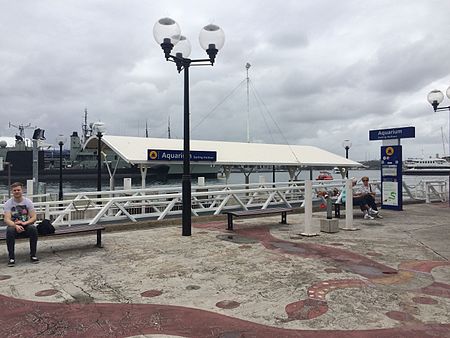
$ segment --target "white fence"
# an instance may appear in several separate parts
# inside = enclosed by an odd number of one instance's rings
[[[173,217],[181,217],[182,201],[181,187],[159,187],[148,189],[124,190],[94,192],[72,193],[65,194],[63,201],[55,200],[55,196],[49,194],[37,196],[32,196],[39,219],[51,219],[55,225],[70,224],[94,224],[104,222],[129,221],[134,222],[145,219],[151,219],[160,220]],[[251,184],[219,185],[206,186],[202,185],[192,186],[192,216],[209,215],[218,215],[227,210],[238,209],[245,210],[258,208],[263,209],[274,206],[303,207],[305,198],[305,188],[303,180],[298,182],[258,183]],[[448,186],[446,181],[425,181],[413,187],[409,187],[404,184],[404,199],[422,200],[428,202],[436,200],[445,201],[448,196],[447,190]],[[316,205],[323,202],[322,191],[332,196],[338,194],[345,184],[345,180],[334,180],[332,181],[313,181],[312,191],[312,198]],[[372,182],[379,194],[380,182]],[[0,205],[0,211],[3,215],[3,205]]]

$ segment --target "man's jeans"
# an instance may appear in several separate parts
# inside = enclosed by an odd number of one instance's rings
[[[8,251],[9,255],[9,259],[15,259],[15,238],[30,238],[30,256],[36,256],[38,236],[37,228],[33,225],[29,225],[25,227],[25,231],[18,233],[14,227],[9,226],[7,227],[6,238]]]

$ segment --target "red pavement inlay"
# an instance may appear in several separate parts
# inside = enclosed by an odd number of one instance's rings
[[[357,279],[337,279],[333,280],[322,281],[311,285],[308,289],[308,298],[324,301],[327,294],[337,289],[352,288],[359,288],[368,286],[368,283],[365,281]]]
[[[313,319],[320,316],[328,311],[328,307],[327,302],[315,299],[307,299],[289,304],[284,308],[289,318],[285,321],[298,320],[308,320]]]
[[[450,298],[450,285],[448,284],[438,282],[434,282],[428,286],[421,289],[421,292],[429,295],[442,297],[446,298]]]
[[[386,316],[392,319],[397,321],[406,322],[414,321],[417,319],[410,314],[405,312],[399,311],[390,311],[386,313]]]
[[[6,280],[11,278],[11,276],[9,275],[0,275],[0,280]]]
[[[140,295],[143,297],[155,297],[160,296],[163,292],[160,290],[148,290],[146,291],[141,293]]]
[[[383,329],[357,330],[314,330],[286,329],[259,324],[208,311],[178,306],[151,304],[123,304],[105,303],[73,304],[29,301],[17,299],[0,295],[0,337],[10,336],[12,332],[18,337],[35,337],[38,332],[40,336],[52,336],[85,338],[98,337],[114,337],[118,338],[148,334],[171,335],[190,338],[207,337],[236,337],[236,333],[244,337],[271,338],[275,337],[292,338],[296,337],[309,338],[365,338],[398,337],[419,337],[423,338],[440,337],[448,337],[450,332],[450,324],[436,324],[412,322],[407,322],[402,326]]]
[[[240,303],[235,301],[229,300],[224,300],[219,302],[218,303],[217,301],[216,306],[223,309],[232,309],[236,308],[240,306]]]
[[[234,233],[260,241],[267,249],[287,254],[297,255],[302,257],[326,259],[332,261],[334,265],[346,271],[358,274],[367,278],[374,278],[382,276],[384,272],[396,272],[398,271],[362,255],[343,249],[312,243],[295,243],[278,239],[274,237],[270,234],[270,228],[267,226],[262,226],[258,228],[237,229]]]
[[[432,298],[428,297],[415,297],[413,298],[412,299],[414,303],[420,304],[433,305],[438,303],[438,301]]]
[[[58,290],[54,289],[48,289],[46,290],[42,290],[35,293],[35,296],[40,297],[51,296],[59,292]]]
[[[399,269],[416,271],[419,272],[426,272],[431,273],[432,269],[436,267],[445,266],[450,266],[450,262],[446,261],[407,261],[409,262],[404,262],[400,263],[399,268]]]

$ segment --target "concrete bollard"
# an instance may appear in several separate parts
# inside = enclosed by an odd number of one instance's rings
[[[325,197],[326,199],[326,203],[327,217],[325,218],[329,219],[332,219],[332,200],[330,196],[326,195]]]
[[[313,232],[312,229],[312,181],[310,180],[305,180],[305,189],[304,202],[305,218],[304,216],[305,222],[305,228],[304,232],[299,235],[311,237],[312,236],[317,236],[318,234]]]
[[[346,180],[345,188],[346,190],[346,198],[345,203],[346,209],[345,227],[340,228],[343,230],[353,231],[358,230],[360,229],[355,227],[353,225],[353,188],[352,181],[353,180],[350,179]]]

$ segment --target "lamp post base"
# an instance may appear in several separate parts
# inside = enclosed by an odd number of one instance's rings
[[[182,236],[191,236],[191,175],[183,175],[182,178]]]

